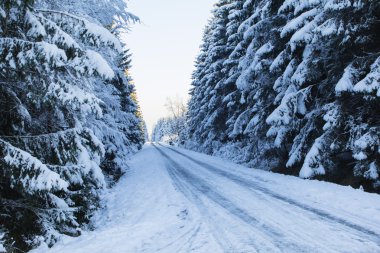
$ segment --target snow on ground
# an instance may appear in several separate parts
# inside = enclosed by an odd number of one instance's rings
[[[2,240],[4,235],[1,231],[0,234],[0,252],[6,252],[6,250],[3,245],[3,241]]]
[[[97,230],[84,233],[81,237],[75,238],[65,237],[50,250],[43,246],[32,252],[77,253],[89,252],[94,253],[165,252],[169,253],[190,252],[204,253],[233,252],[324,252],[380,252],[380,196],[325,182],[313,181],[246,168],[221,159],[178,148],[147,144],[129,163],[130,170],[113,189],[106,194],[107,208],[96,215]]]

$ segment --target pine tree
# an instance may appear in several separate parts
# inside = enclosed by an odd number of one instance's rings
[[[335,95],[334,88],[345,66],[352,66],[355,55],[363,54],[363,47],[373,48],[371,35],[375,25],[373,19],[376,15],[370,12],[371,4],[365,4],[360,1],[324,1],[310,5],[296,1],[288,1],[281,6],[280,11],[293,12],[291,19],[282,30],[281,34],[284,38],[288,37],[287,50],[290,54],[291,61],[284,73],[292,73],[290,79],[284,82],[284,75],[278,85],[281,89],[279,94],[281,101],[280,105],[267,120],[274,128],[277,133],[280,125],[291,138],[292,147],[289,156],[287,167],[298,168],[297,164],[301,165],[299,176],[308,178],[322,175],[330,180],[339,181],[352,175],[349,164],[353,160],[337,156],[340,154],[353,151],[354,147],[347,148],[350,142],[343,133],[349,128],[356,128],[358,123],[347,122],[347,117],[341,112],[346,110],[347,105],[343,105]],[[343,90],[343,80],[336,85],[339,92]],[[362,20],[363,15],[367,17],[366,21]],[[341,167],[345,167],[345,171],[342,171]],[[338,66],[335,62],[341,62]]]
[[[129,157],[138,150],[142,148],[142,145],[145,141],[143,134],[144,133],[142,115],[139,109],[133,81],[129,73],[131,62],[131,57],[129,50],[124,50],[114,61],[119,62],[114,68],[117,76],[109,82],[102,82],[98,84],[95,91],[97,95],[103,102],[103,118],[92,121],[87,121],[88,127],[94,131],[95,135],[99,137],[105,147],[105,156],[101,163],[101,168],[116,181],[124,172],[125,164]]]
[[[379,53],[378,36],[379,4],[375,1],[347,0],[329,0],[307,1],[296,0],[246,1],[236,0],[217,6],[212,20],[206,29],[203,43],[194,74],[188,116],[190,138],[186,146],[205,152],[229,157],[237,161],[261,168],[300,176],[304,178],[319,178],[355,186],[362,184],[369,190],[379,188],[378,117],[378,105]],[[225,24],[226,30],[218,29],[217,22]],[[216,47],[221,53],[215,54]],[[227,19],[222,14],[228,12]],[[214,40],[222,43],[215,45]],[[214,66],[223,66],[220,70]]]
[[[233,7],[229,0],[221,0],[215,5],[214,16],[206,30],[205,35],[205,42],[203,46],[204,54],[199,56],[197,65],[202,66],[202,71],[199,73],[195,72],[193,85],[201,88],[197,92],[189,103],[189,107],[198,107],[202,111],[193,113],[198,117],[193,124],[189,123],[190,131],[189,129],[190,136],[197,136],[197,142],[201,143],[204,148],[224,140],[223,132],[224,134],[225,123],[222,116],[226,113],[224,108],[220,106],[222,103],[221,99],[222,95],[217,93],[223,93],[224,88],[223,70],[223,63],[228,55],[226,47],[227,40],[226,31],[228,20],[229,11]]]
[[[98,190],[106,187],[106,180],[102,170],[112,143],[124,148],[128,153],[141,146],[141,142],[131,146],[127,134],[121,134],[127,126],[127,132],[132,131],[135,125],[122,126],[113,123],[117,120],[122,123],[137,118],[132,109],[137,105],[132,101],[122,109],[121,97],[127,100],[134,88],[128,86],[128,78],[119,74],[124,72],[117,64],[117,59],[122,53],[122,47],[117,37],[99,24],[69,13],[39,6],[49,7],[49,1],[40,2],[36,5],[31,1],[1,1],[0,6],[0,113],[3,120],[0,123],[0,230],[7,250],[27,250],[43,242],[52,245],[62,233],[75,236],[80,234],[81,225],[88,222],[93,210],[98,207]],[[123,137],[124,143],[119,140],[107,141],[105,137]],[[124,84],[115,95],[120,78]],[[107,130],[95,131],[107,122]],[[113,120],[108,121],[112,114]]]

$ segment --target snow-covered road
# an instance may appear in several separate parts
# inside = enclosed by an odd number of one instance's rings
[[[157,144],[149,144],[129,162],[129,171],[112,190],[105,195],[107,207],[95,216],[97,229],[91,232],[85,232],[81,237],[75,238],[66,237],[50,250],[42,247],[32,252],[77,253],[114,253],[165,252],[169,253],[190,252],[216,253],[221,252],[324,252],[361,252],[365,253],[380,252],[380,196],[325,182],[311,181],[247,168],[216,158],[178,148],[168,147]]]

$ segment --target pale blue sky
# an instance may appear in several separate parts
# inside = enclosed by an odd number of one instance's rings
[[[187,99],[191,81],[191,74],[194,68],[194,61],[199,51],[199,46],[201,42],[203,29],[211,15],[212,6],[217,0],[130,0],[128,3],[129,11],[140,17],[142,23],[134,25],[126,38],[127,45],[133,54],[131,74],[135,81],[138,96],[144,117],[150,130],[155,122],[160,118],[167,115],[165,104],[167,97],[174,97],[177,95]]]

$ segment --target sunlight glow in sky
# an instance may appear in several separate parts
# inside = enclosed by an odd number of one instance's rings
[[[126,38],[127,45],[133,54],[131,74],[135,82],[138,98],[150,133],[154,124],[158,119],[167,115],[167,111],[165,107],[166,98],[179,96],[188,100],[188,91],[190,87],[191,79],[191,74],[194,69],[194,61],[199,51],[199,46],[201,43],[203,29],[211,15],[212,7],[216,0],[132,0],[128,2],[129,11],[140,17],[142,23],[133,25],[130,32]]]

